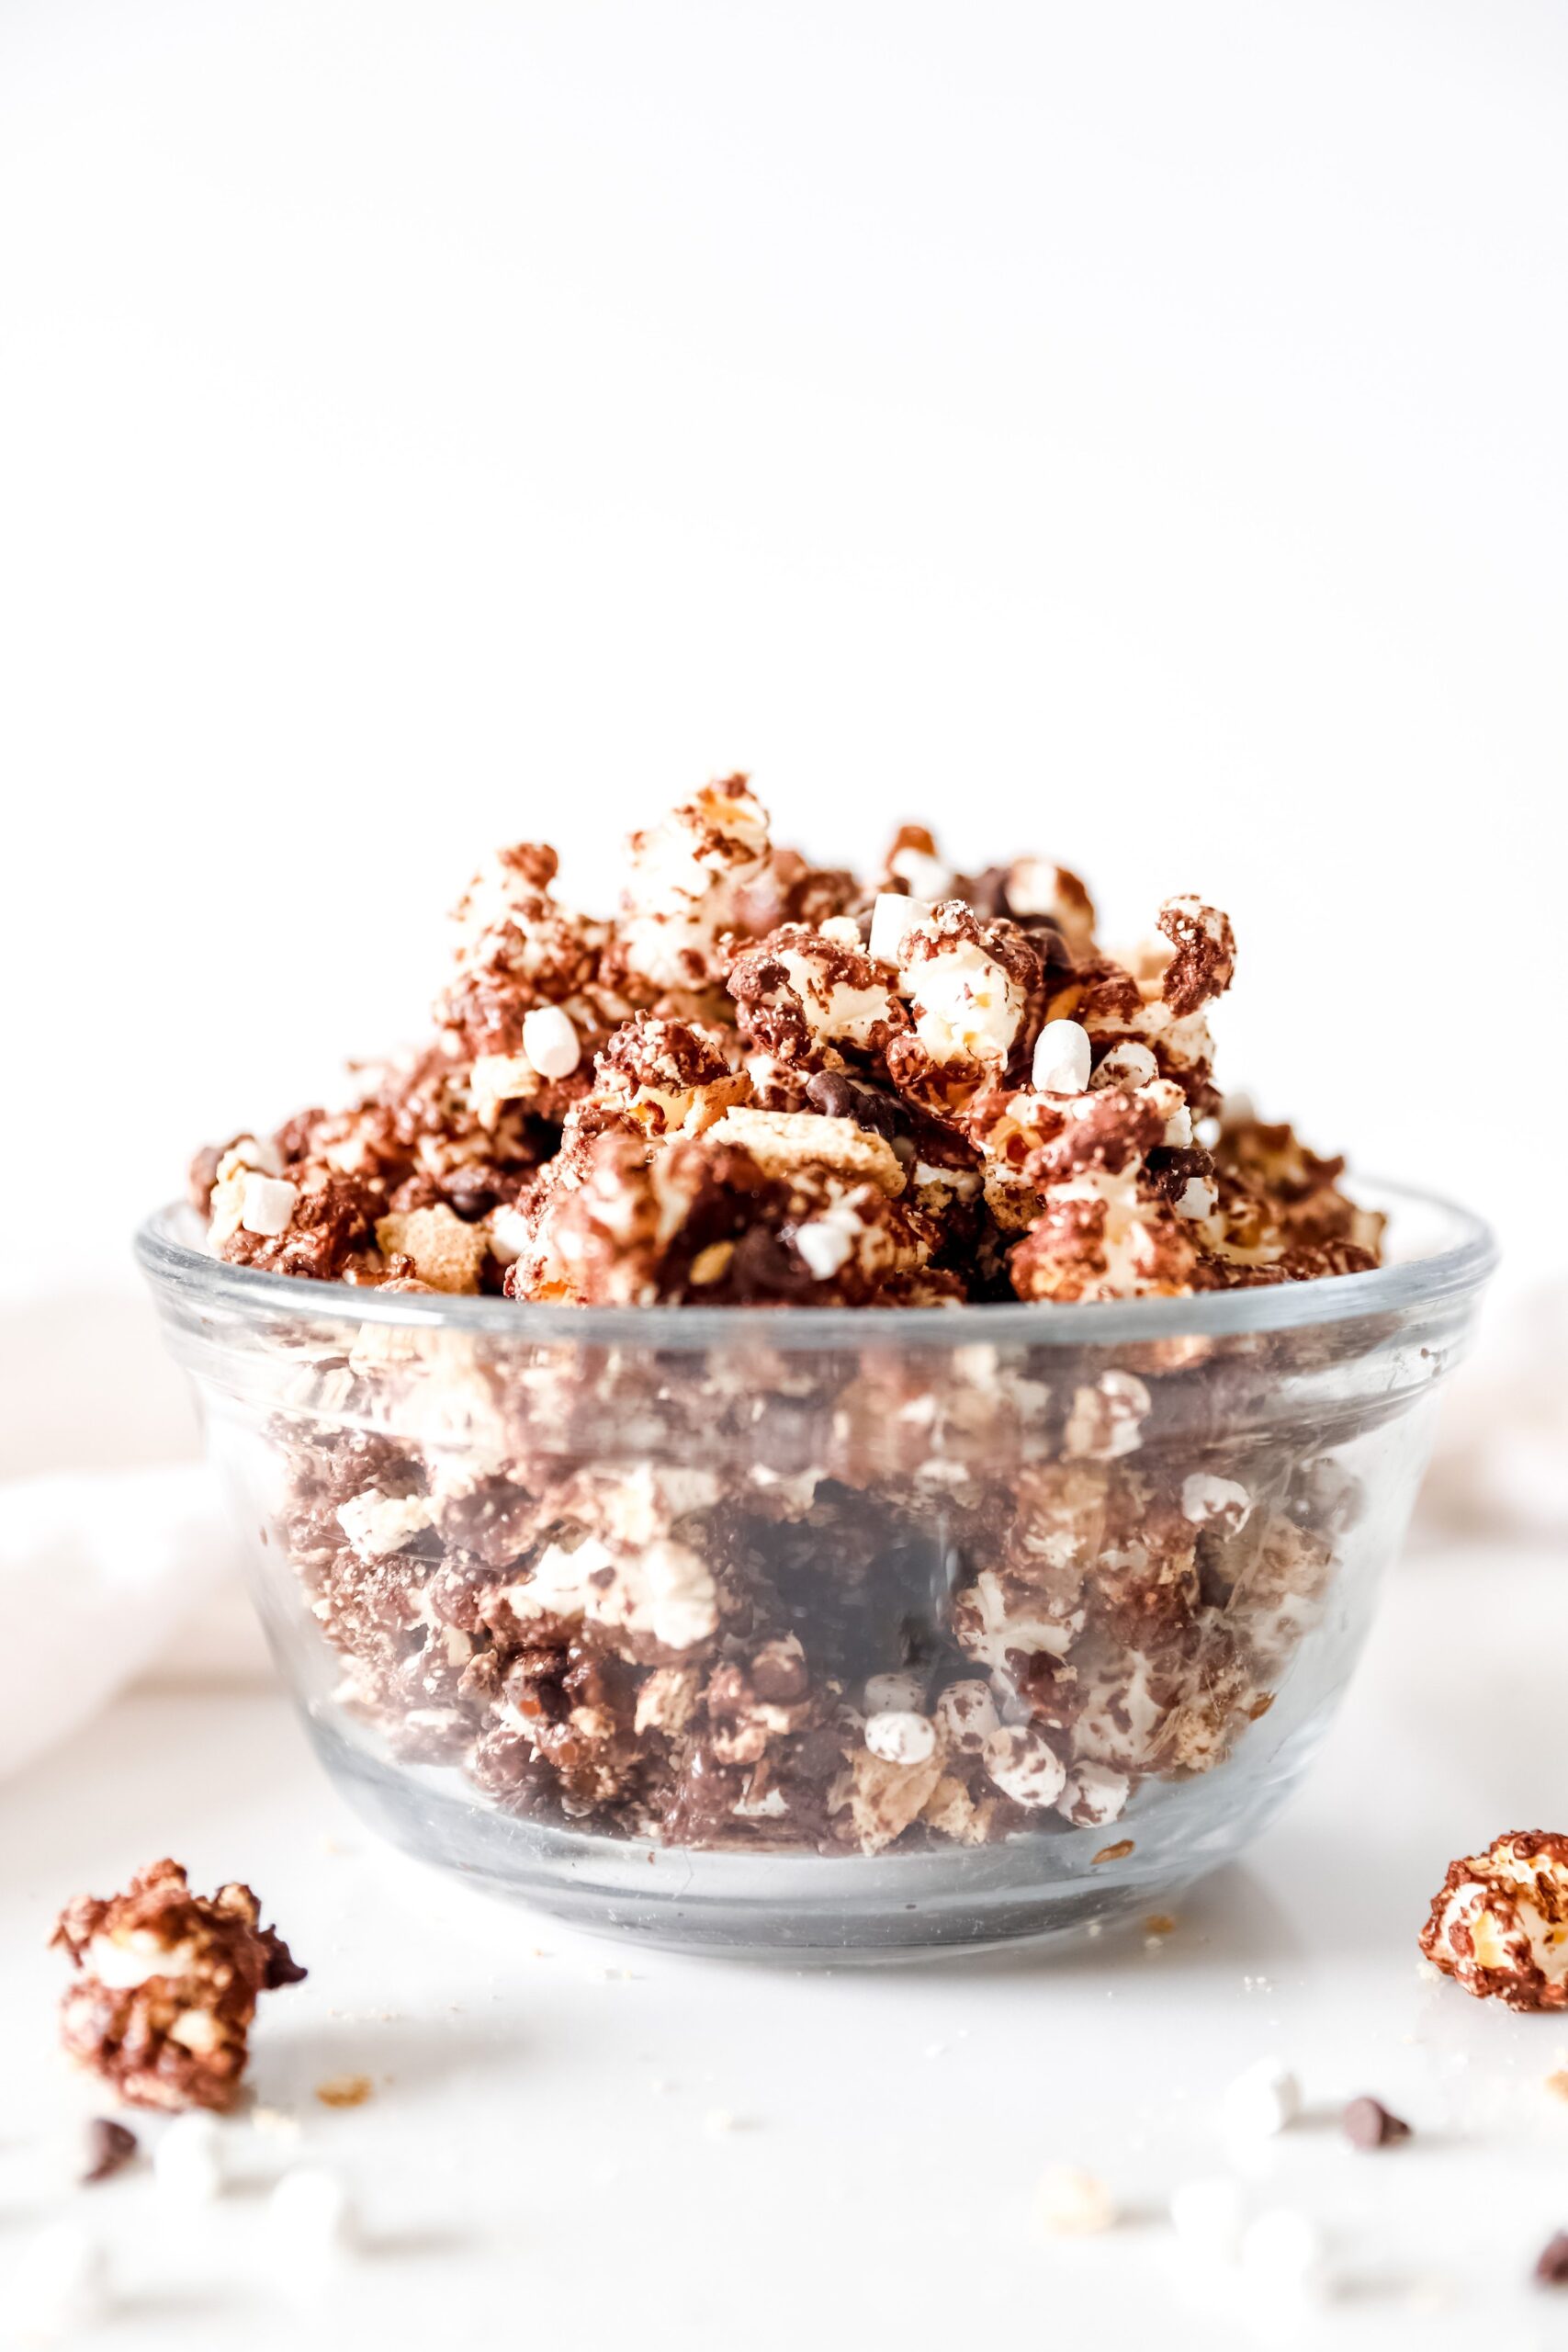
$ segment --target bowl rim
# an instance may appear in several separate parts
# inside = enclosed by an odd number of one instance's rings
[[[1476,1293],[1495,1269],[1498,1253],[1493,1231],[1481,1217],[1422,1188],[1363,1179],[1355,1188],[1370,1205],[1438,1216],[1446,1229],[1438,1247],[1369,1272],[1231,1291],[1087,1303],[998,1302],[918,1308],[529,1305],[498,1297],[395,1293],[234,1266],[211,1256],[201,1242],[196,1211],[174,1203],[150,1216],[135,1235],[134,1254],[156,1293],[197,1307],[261,1321],[286,1312],[295,1321],[394,1325],[505,1337],[515,1343],[553,1347],[585,1344],[682,1351],[740,1343],[790,1352],[874,1345],[950,1349],[978,1344],[1078,1349],[1195,1337],[1265,1334],[1429,1309]]]

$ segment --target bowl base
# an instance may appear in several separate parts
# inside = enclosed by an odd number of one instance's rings
[[[941,1849],[874,1857],[698,1851],[578,1833],[479,1806],[454,1774],[412,1772],[344,1740],[331,1723],[310,1720],[311,1738],[336,1785],[366,1824],[405,1852],[579,1930],[649,1949],[742,1959],[834,1965],[1085,1940],[1108,1928],[1162,1909],[1180,1892],[1235,1857],[1285,1792],[1211,1819],[1195,1851],[1189,1787],[1179,1849],[1145,1817],[1131,1829],[1132,1851],[1096,1864],[1094,1854],[1124,1842],[1119,1829],[1022,1838],[990,1847]]]

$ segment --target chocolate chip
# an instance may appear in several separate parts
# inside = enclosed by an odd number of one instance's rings
[[[1397,2143],[1412,2136],[1410,2126],[1384,2108],[1374,2097],[1363,2096],[1350,2101],[1343,2111],[1342,2127],[1348,2139],[1358,2148],[1371,2149]]]
[[[1535,2265],[1534,2276],[1539,2282],[1550,2286],[1568,2286],[1568,2232],[1559,2232],[1544,2247]]]
[[[82,2154],[83,2167],[77,2177],[84,2184],[95,2183],[109,2177],[132,2160],[138,2152],[139,2143],[133,2132],[112,2119],[95,2118],[84,2128]]]
[[[826,1117],[852,1117],[854,1091],[847,1079],[837,1071],[823,1071],[812,1076],[806,1089],[807,1099],[817,1111]]]

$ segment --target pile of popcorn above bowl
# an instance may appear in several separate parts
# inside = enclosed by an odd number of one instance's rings
[[[728,1952],[897,1952],[1059,1935],[1146,1907],[1243,1849],[1302,1773],[1347,1681],[1424,1465],[1436,1386],[1461,1351],[1493,1251],[1474,1218],[1408,1192],[1352,1199],[1342,1169],[1218,1091],[1206,1009],[1231,985],[1236,949],[1226,916],[1192,896],[1167,900],[1152,944],[1113,958],[1077,877],[1034,857],[963,876],[911,826],[868,879],[777,847],[745,779],[728,779],[632,838],[618,915],[579,916],[554,897],[554,853],[529,843],[499,853],[466,891],[433,1041],[370,1075],[353,1102],[200,1154],[189,1205],[152,1219],[139,1250],[235,1498],[260,1611],[319,1750],[352,1801],[396,1841],[592,1928]]]

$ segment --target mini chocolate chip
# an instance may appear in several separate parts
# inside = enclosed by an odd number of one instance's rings
[[[989,920],[1012,916],[1007,888],[1009,868],[993,865],[973,880],[967,891],[968,902],[977,914]]]
[[[83,2184],[96,2183],[108,2177],[127,2165],[138,2154],[139,2144],[136,2135],[129,2128],[110,2119],[96,2118],[85,2126],[83,2136],[83,2167],[78,2177]]]
[[[1559,2232],[1544,2247],[1536,2263],[1534,2274],[1538,2281],[1548,2286],[1568,2286],[1568,2232]]]
[[[1397,2143],[1412,2136],[1410,2126],[1384,2108],[1374,2097],[1363,2096],[1350,2101],[1343,2111],[1342,2127],[1348,2139],[1358,2148],[1371,2149]]]
[[[846,1077],[836,1071],[823,1071],[812,1076],[806,1089],[807,1099],[817,1111],[825,1116],[837,1117],[852,1116],[854,1091]]]

